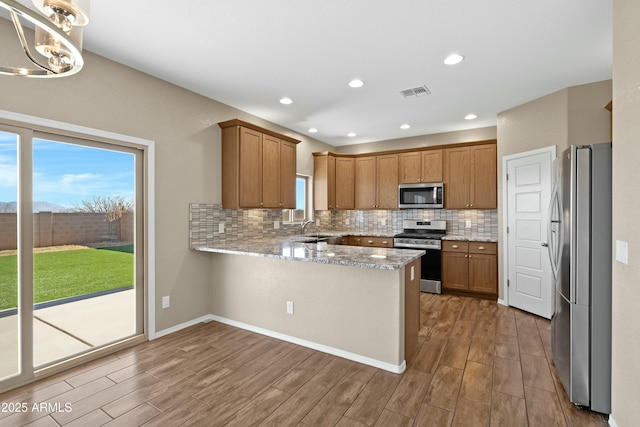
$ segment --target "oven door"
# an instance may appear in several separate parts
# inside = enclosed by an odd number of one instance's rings
[[[440,294],[442,293],[441,278],[441,250],[437,249],[425,249],[426,254],[421,257],[421,277],[420,286],[421,292]]]

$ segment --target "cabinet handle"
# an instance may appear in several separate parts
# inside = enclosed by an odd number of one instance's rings
[[[468,205],[471,207],[473,207],[473,204]]]
[[[452,248],[457,249],[458,247],[458,245],[452,245]]]
[[[470,256],[469,254],[468,258],[472,258],[471,254]]]
[[[465,255],[465,258],[469,257],[466,253]]]
[[[372,244],[373,244],[373,241],[372,240],[368,240],[367,243]]]
[[[479,246],[478,249],[481,250],[485,250],[485,247],[483,246]]]
[[[383,246],[384,245],[387,245],[389,243],[386,241],[382,241]]]

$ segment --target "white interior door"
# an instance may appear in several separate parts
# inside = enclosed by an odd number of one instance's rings
[[[551,267],[546,245],[548,208],[551,194],[552,161],[555,156],[555,146],[539,150],[517,154],[505,158],[506,184],[506,205],[507,243],[506,254],[508,304],[546,318],[551,318],[553,311],[553,283]]]

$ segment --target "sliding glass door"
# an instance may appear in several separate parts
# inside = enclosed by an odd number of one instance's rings
[[[72,359],[144,334],[143,168],[143,151],[135,147],[27,130],[22,135],[0,129],[0,163],[3,183],[0,189],[0,308],[0,357],[4,362],[0,368],[0,385],[27,379],[40,371],[63,365]]]
[[[20,349],[18,311],[18,269],[17,242],[18,230],[17,211],[18,189],[18,148],[19,134],[5,131],[0,128],[0,361],[0,380],[20,374]]]

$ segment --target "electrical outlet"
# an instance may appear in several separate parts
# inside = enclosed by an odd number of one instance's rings
[[[315,220],[315,225],[319,227],[321,224],[320,225],[320,220],[319,218]]]
[[[471,224],[471,220],[465,220],[465,227],[466,229],[470,229],[472,225]]]
[[[275,222],[274,220],[274,229],[280,229],[280,223],[277,219]]]
[[[381,226],[386,226],[386,219],[381,219],[380,222]]]
[[[163,296],[162,299],[162,309],[165,309],[170,307],[170,296]]]
[[[226,223],[223,222],[219,223],[219,233],[223,234],[224,232],[225,234],[225,224]]]
[[[350,224],[350,220],[348,219],[349,218],[345,219],[345,225],[349,225]]]
[[[616,261],[623,263],[628,265],[628,242],[624,241],[616,240]]]
[[[286,304],[286,313],[289,314],[294,314],[294,302],[292,301],[287,301]]]

